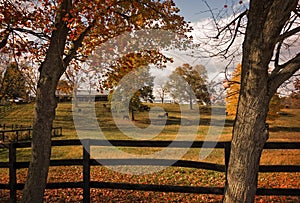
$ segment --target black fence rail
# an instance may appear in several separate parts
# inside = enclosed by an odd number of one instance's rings
[[[182,141],[143,141],[121,140],[102,140],[87,139],[83,140],[56,140],[52,141],[52,146],[73,146],[84,145],[83,150],[83,159],[50,160],[50,166],[71,166],[76,165],[83,166],[83,180],[80,182],[70,182],[48,183],[46,189],[79,188],[83,188],[83,202],[90,202],[90,188],[97,188],[118,189],[129,190],[151,191],[168,192],[190,193],[205,194],[213,194],[222,195],[225,189],[221,187],[178,186],[170,185],[142,184],[123,183],[111,182],[102,182],[90,181],[90,167],[98,165],[126,165],[155,165],[160,166],[172,164],[173,167],[183,167],[204,169],[225,172],[228,165],[231,142],[209,142],[197,141],[193,142],[190,148],[219,148],[224,149],[224,153],[225,165],[186,160],[152,159],[91,159],[89,152],[91,146],[107,146],[136,147],[163,147],[186,148],[190,142]],[[9,162],[4,162],[0,163],[0,168],[9,168],[9,183],[5,184],[0,184],[0,189],[9,189],[11,202],[16,202],[16,191],[23,189],[24,183],[17,183],[17,169],[28,168],[30,162],[16,162],[16,148],[29,148],[32,144],[29,142],[15,143],[1,144],[0,147],[4,147],[9,149]],[[300,195],[300,189],[278,188],[257,188],[257,195],[273,195],[296,196]],[[300,165],[262,165],[258,168],[260,172],[300,172]],[[264,149],[300,149],[300,142],[269,142],[265,144]]]
[[[30,140],[32,137],[32,128],[30,127],[25,127],[21,125],[12,125],[13,127],[9,129],[7,128],[0,130],[0,138],[2,142],[13,142],[11,141],[17,142],[21,140]],[[62,127],[53,127],[52,130],[52,135],[53,137],[62,136]]]
[[[20,129],[29,128],[33,128],[30,126],[25,125],[11,124],[0,124],[0,130],[13,130]]]

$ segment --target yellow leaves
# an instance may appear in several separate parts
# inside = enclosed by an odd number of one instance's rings
[[[241,72],[242,67],[241,64],[238,64],[232,75],[232,78],[228,81],[226,81],[226,95],[227,93],[226,100],[226,111],[228,115],[235,115],[237,110],[239,95],[240,88]],[[270,119],[274,118],[277,114],[277,113],[283,106],[281,105],[281,101],[280,97],[276,94],[272,97],[270,104],[269,105],[269,109],[268,118]]]
[[[238,101],[240,87],[241,71],[241,64],[238,64],[232,75],[232,76],[229,81],[226,82],[227,87],[226,92],[227,95],[225,101],[226,99],[226,111],[228,115],[235,115],[236,113]]]

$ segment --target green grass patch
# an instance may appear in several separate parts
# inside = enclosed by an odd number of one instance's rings
[[[166,119],[166,124],[162,125],[161,118],[155,117],[151,119],[151,113],[155,115],[155,111],[149,112],[147,111],[135,112],[135,121],[124,120],[120,117],[118,121],[121,126],[125,127],[132,122],[133,126],[140,129],[145,130],[150,126],[159,128],[162,130],[150,139],[154,140],[173,140],[177,138],[181,140],[189,140],[193,139],[198,140],[214,140],[229,141],[231,138],[233,119],[232,117],[227,117],[223,128],[214,131],[213,127],[219,128],[217,125],[225,111],[224,107],[212,107],[213,109],[200,106],[198,114],[196,110],[189,110],[187,106],[180,106],[176,104],[146,104],[153,109],[159,108],[169,113],[168,119]],[[270,141],[299,141],[300,109],[286,109],[282,115],[275,120],[270,121]],[[98,124],[105,139],[113,140],[120,139],[134,139],[134,137],[127,136],[123,131],[119,129],[114,120],[111,111],[104,107],[104,102],[96,102],[94,107]],[[54,137],[55,140],[64,139],[78,139],[77,133],[73,121],[73,112],[71,103],[59,103],[57,109],[53,127],[63,127],[63,135],[58,137]],[[14,124],[27,126],[31,126],[34,118],[34,104],[24,104],[22,105],[14,105],[6,114],[0,118],[0,124],[10,125]],[[66,159],[79,158],[83,155],[81,146],[69,146],[67,147],[53,147],[52,152],[52,159]],[[295,158],[300,153],[294,151],[290,152],[272,152],[269,150],[264,153],[262,159],[262,163],[286,163],[291,164],[290,158],[288,162],[283,158],[279,159],[269,156],[272,154],[278,156],[282,155],[290,157],[298,163],[299,159]],[[124,148],[119,148],[127,153],[147,155],[158,152],[163,149],[155,148]],[[224,155],[223,149],[213,149],[204,161],[222,163]],[[189,149],[182,159],[199,160],[199,155],[200,149]],[[18,149],[18,160],[29,160],[30,154],[30,149]],[[0,161],[7,161],[8,154],[6,149],[0,149]],[[89,104],[80,104],[81,111],[88,113],[88,108]],[[96,130],[91,137],[100,138],[100,132]],[[146,133],[144,137],[140,135],[139,139],[148,139]],[[88,125],[90,121],[87,118],[82,120]],[[183,135],[178,138],[179,131]],[[208,137],[209,131],[213,132]],[[184,116],[182,112],[188,112]],[[202,152],[208,151],[204,148]],[[157,115],[161,112],[157,111]],[[214,113],[212,117],[211,112]]]

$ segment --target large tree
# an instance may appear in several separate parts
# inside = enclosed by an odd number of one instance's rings
[[[242,13],[234,19],[235,26],[240,26],[242,17],[247,17],[245,33],[242,50],[242,63],[241,86],[236,118],[234,124],[229,165],[227,173],[227,179],[224,198],[223,202],[254,202],[257,185],[257,177],[260,158],[264,145],[268,138],[268,130],[265,124],[269,108],[269,103],[272,97],[276,92],[278,87],[286,80],[292,76],[300,67],[300,55],[299,50],[294,51],[289,58],[285,57],[281,57],[284,53],[283,49],[288,45],[292,46],[291,41],[294,45],[299,46],[299,36],[300,28],[298,23],[300,14],[298,0],[250,0],[249,9]],[[270,73],[268,70],[273,61],[274,67]],[[239,33],[238,27],[233,33]]]
[[[161,65],[161,60],[167,60],[169,59],[162,55],[156,55],[157,53],[153,52],[149,52],[145,52],[137,53],[131,53],[122,57],[116,61],[116,63],[103,73],[101,84],[101,89],[105,89],[111,92],[111,96],[109,98],[113,108],[118,111],[124,111],[129,110],[133,113],[131,119],[134,120],[134,111],[141,110],[142,100],[145,102],[153,102],[154,98],[153,94],[154,78],[150,73],[150,63]]]
[[[180,102],[189,102],[190,109],[193,109],[193,102],[197,102],[201,104],[210,104],[210,96],[208,92],[207,85],[207,74],[206,70],[204,66],[200,65],[191,66],[190,64],[184,64],[176,68],[169,77],[169,79],[167,82],[166,87],[168,91],[175,101]]]
[[[95,46],[100,45],[117,36],[127,31],[156,28],[157,29],[168,29],[180,33],[185,33],[189,28],[181,16],[177,15],[178,10],[172,0],[165,1],[143,0],[127,0],[123,1],[107,0],[92,1],[88,0],[59,0],[55,1],[29,0],[25,1],[17,0],[12,1],[2,0],[0,2],[1,19],[0,32],[0,45],[1,51],[9,54],[13,54],[15,58],[28,57],[32,56],[35,62],[39,63],[39,76],[36,93],[36,98],[35,117],[33,125],[32,140],[32,154],[26,182],[23,194],[22,202],[42,202],[49,166],[51,151],[51,130],[57,104],[55,93],[57,86],[59,80],[70,64],[76,64],[76,60],[84,60],[92,51]]]

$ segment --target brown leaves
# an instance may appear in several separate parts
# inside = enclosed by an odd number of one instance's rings
[[[224,175],[220,173],[203,170],[171,167],[162,172],[149,175],[138,176],[122,174],[112,171],[104,167],[91,167],[91,181],[125,182],[143,184],[162,184],[204,186],[224,187]],[[206,195],[196,194],[174,193],[143,191],[120,190],[106,189],[93,189],[91,191],[91,202],[118,202],[122,201],[133,202],[218,202],[222,200],[222,195]],[[299,188],[299,181],[297,181],[298,173],[268,173],[266,174],[260,174],[258,180],[258,186],[266,188]],[[44,196],[44,202],[78,202],[83,200],[83,193],[82,189],[46,189]],[[48,182],[63,182],[82,181],[82,167],[75,166],[71,167],[50,167]],[[256,202],[298,202],[300,197],[275,196],[256,196]],[[0,183],[8,183],[8,170],[0,169]],[[18,182],[23,183],[26,179],[26,169],[22,169],[18,171]],[[2,201],[9,200],[9,190],[0,190],[0,198]],[[22,195],[18,191],[18,199]]]

